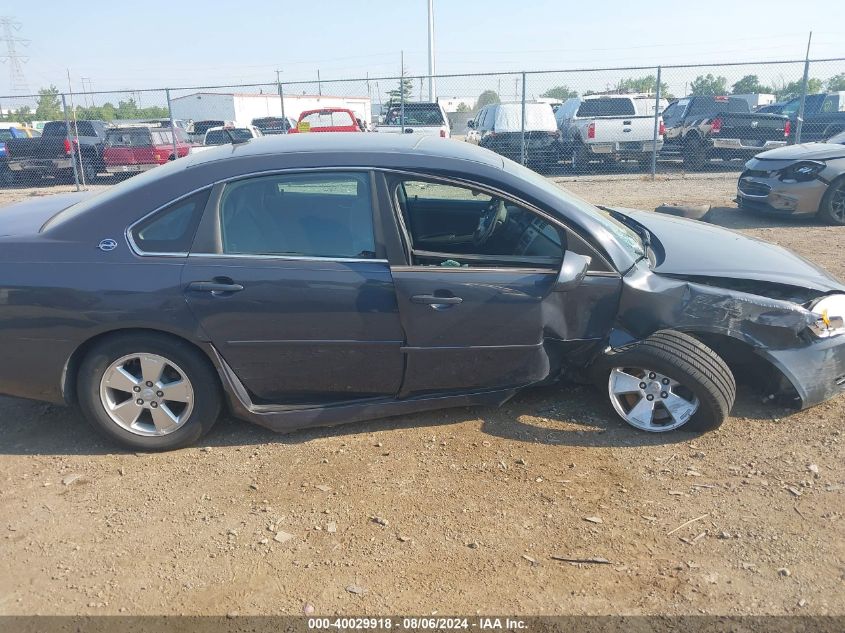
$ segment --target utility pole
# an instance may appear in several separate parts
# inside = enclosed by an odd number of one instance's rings
[[[317,78],[318,92],[318,96],[322,96],[321,84],[320,71],[321,70],[317,69]]]
[[[90,93],[90,106],[95,106],[93,91],[93,85],[90,77],[81,77],[82,87],[86,105],[88,105],[89,101],[88,98]],[[86,81],[88,85],[86,91]]]
[[[2,16],[0,20],[0,27],[2,27],[2,36],[0,42],[6,42],[6,54],[0,56],[0,60],[9,62],[9,86],[10,92],[24,94],[29,92],[28,84],[23,71],[23,64],[29,60],[18,53],[17,44],[27,47],[31,41],[17,37],[15,33],[20,31],[22,24],[10,16]]]
[[[433,102],[436,101],[436,89],[434,76],[435,72],[434,26],[433,0],[428,0],[428,72],[429,76],[428,85],[429,101]]]

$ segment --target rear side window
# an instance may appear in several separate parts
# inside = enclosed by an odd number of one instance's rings
[[[372,200],[369,174],[361,172],[303,173],[257,177],[228,184],[222,195],[220,205],[220,230],[223,252],[232,254],[300,256],[334,258],[372,258],[376,257],[372,215]]]
[[[134,226],[131,232],[132,239],[139,250],[146,254],[188,254],[197,228],[210,193],[210,189],[206,189],[172,204]]]
[[[76,123],[77,135],[82,136],[96,136],[97,134],[91,122],[87,121],[79,121]],[[73,122],[71,125],[72,129],[74,128]]]
[[[588,99],[581,103],[576,116],[581,117],[624,116],[632,116],[636,114],[633,102],[629,99],[608,99],[600,98],[598,99]]]
[[[43,136],[48,137],[66,137],[66,127],[64,122],[58,121],[54,121],[52,122],[47,122],[43,129]]]
[[[134,130],[117,130],[111,131],[107,134],[106,141],[107,146],[112,147],[145,147],[151,144],[150,132],[145,129],[136,129]]]

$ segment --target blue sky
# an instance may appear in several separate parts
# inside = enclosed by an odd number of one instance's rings
[[[23,25],[19,35],[31,43],[20,51],[30,58],[24,68],[31,90],[53,83],[65,90],[69,68],[75,90],[81,89],[80,77],[89,78],[94,90],[274,81],[276,68],[281,68],[283,81],[313,80],[319,68],[323,79],[399,74],[401,49],[405,51],[405,66],[411,74],[426,72],[426,0],[363,3],[333,0],[313,2],[256,1],[146,0],[142,7],[108,0],[86,0],[82,3],[57,3],[49,10],[15,15]],[[845,2],[832,0],[715,2],[554,1],[536,0],[436,0],[437,71],[445,73],[567,68],[802,58],[808,30],[814,30],[813,57],[845,57]],[[571,84],[610,82],[613,77],[571,77]],[[5,65],[0,68],[0,94],[8,94],[9,80]],[[670,78],[677,92],[689,78],[685,72]],[[841,63],[822,76],[845,71]],[[441,88],[458,95],[460,84]],[[788,68],[789,80],[799,70]]]

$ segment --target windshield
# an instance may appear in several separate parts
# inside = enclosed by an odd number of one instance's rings
[[[234,141],[244,141],[253,138],[250,130],[243,128],[233,128],[229,129],[213,130],[208,131],[205,140],[205,145],[219,145],[231,143]]]
[[[441,126],[445,124],[442,113],[438,104],[432,103],[425,104],[415,103],[406,103],[404,106],[404,124],[414,126]],[[400,125],[403,114],[401,106],[392,106],[385,118],[385,125]]]
[[[324,110],[317,112],[312,112],[303,116],[300,120],[300,123],[308,123],[311,129],[335,127],[347,127],[355,125],[355,121],[349,112],[344,111]]]
[[[580,106],[576,116],[581,117],[627,116],[632,116],[636,114],[635,108],[632,100],[628,98],[598,98],[596,99],[586,99]]]
[[[225,122],[221,120],[209,120],[205,121],[198,121],[193,124],[193,134],[205,134],[210,128],[222,126]]]
[[[563,188],[558,186],[540,174],[519,164],[508,161],[507,169],[568,205],[576,207],[579,211],[589,216],[600,223],[625,250],[636,260],[646,257],[646,251],[641,237],[633,230],[612,217],[610,213],[598,208]]]

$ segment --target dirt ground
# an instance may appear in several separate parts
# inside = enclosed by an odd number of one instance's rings
[[[500,409],[457,409],[280,436],[234,419],[222,419],[200,447],[153,455],[119,452],[96,436],[75,411],[9,398],[0,398],[0,561],[0,614],[301,614],[307,604],[318,614],[845,614],[845,397],[794,415],[761,403],[758,394],[742,388],[732,417],[716,432],[696,437],[682,432],[654,437],[625,427],[599,393],[585,387],[555,387],[526,391]],[[689,179],[599,178],[555,179],[591,202],[652,209],[663,202],[712,203],[711,221],[784,245],[845,278],[845,229],[761,219],[734,209],[735,173]],[[31,195],[27,190],[0,191],[0,204]],[[596,563],[568,563],[551,557],[602,560]]]

